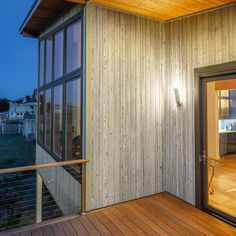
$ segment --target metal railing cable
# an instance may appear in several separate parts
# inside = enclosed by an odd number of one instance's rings
[[[0,231],[2,231],[41,222],[46,220],[53,219],[63,216],[67,216],[76,214],[80,214],[83,210],[84,197],[85,173],[85,164],[89,161],[85,160],[73,160],[70,161],[50,163],[6,169],[0,169]],[[82,166],[82,168],[77,168],[78,166]]]

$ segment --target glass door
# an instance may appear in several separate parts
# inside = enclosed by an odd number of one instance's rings
[[[202,128],[203,140],[202,146],[203,154],[202,152],[203,184],[203,202],[204,208],[234,223],[236,222],[236,77],[228,78],[219,78],[207,78],[203,80],[202,87],[203,94],[202,115]]]

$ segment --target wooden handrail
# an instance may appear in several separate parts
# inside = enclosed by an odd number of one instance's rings
[[[85,164],[89,162],[88,160],[70,160],[72,161],[67,161],[51,163],[36,165],[20,167],[4,169],[0,170],[0,174],[7,174],[20,172],[24,172],[34,170],[47,168],[56,167],[60,167],[70,165],[81,164]]]

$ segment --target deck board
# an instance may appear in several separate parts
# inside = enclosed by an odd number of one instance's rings
[[[90,221],[95,227],[101,235],[106,236],[110,236],[112,235],[110,231],[101,223],[97,217],[92,215],[88,215],[87,217]]]
[[[66,236],[66,235],[62,227],[62,226],[57,223],[53,224],[52,225],[52,229],[55,235],[58,236]]]
[[[87,236],[89,235],[85,228],[84,227],[81,222],[78,218],[76,218],[71,220],[70,221],[70,222],[76,231],[77,233],[78,231],[79,235]]]
[[[12,236],[17,235],[64,236],[75,236],[102,235],[106,236],[115,235],[119,236],[122,235],[154,235],[171,235],[175,236],[182,235],[186,236],[195,235],[203,235],[236,236],[236,230],[235,228],[204,212],[168,193],[162,193],[160,194],[140,199],[117,205],[90,212],[85,215],[70,219],[42,226],[38,225],[38,227],[34,229],[18,231],[5,234]]]

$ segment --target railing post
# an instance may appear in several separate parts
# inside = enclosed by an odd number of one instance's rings
[[[42,179],[39,173],[36,173],[36,190],[37,188],[36,197],[36,223],[41,223],[42,221]]]
[[[84,214],[85,213],[86,199],[86,193],[85,195],[86,189],[86,165],[84,162],[82,165],[82,175],[81,186],[82,184],[81,189],[82,193],[81,194],[81,210],[82,212],[80,213]]]

